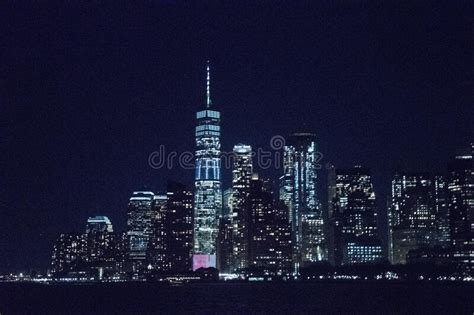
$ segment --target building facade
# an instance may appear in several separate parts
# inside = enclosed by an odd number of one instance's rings
[[[84,234],[72,233],[67,234],[61,234],[57,239],[53,247],[51,272],[55,276],[65,275],[68,272],[76,270],[82,267],[86,263],[87,249],[87,242]]]
[[[167,186],[167,212],[165,224],[166,244],[167,261],[169,262],[169,267],[172,272],[188,272],[192,270],[193,227],[193,193],[183,185],[175,182],[169,182]]]
[[[152,238],[147,249],[147,259],[153,270],[162,272],[171,270],[168,254],[168,244],[167,240],[168,236],[166,226],[168,218],[168,206],[167,208],[168,199],[166,194],[155,194],[153,198],[153,202],[152,206],[153,210],[152,224],[153,230]]]
[[[234,158],[232,174],[232,210],[231,221],[233,234],[232,239],[233,250],[232,259],[233,270],[238,271],[248,268],[249,262],[249,214],[249,203],[250,183],[253,171],[252,156],[252,150],[250,145],[237,144],[233,147]]]
[[[335,265],[345,265],[371,263],[382,261],[382,248],[377,229],[377,216],[376,199],[370,172],[367,168],[357,167],[349,169],[330,169],[334,173],[329,175],[330,180],[329,185],[332,189],[333,194],[328,201],[331,203],[330,231],[331,249],[331,263]]]
[[[450,241],[448,221],[448,210],[446,197],[447,191],[447,185],[444,177],[440,175],[433,176],[426,173],[406,173],[401,172],[394,174],[392,182],[392,194],[389,211],[389,259],[394,264],[405,264],[407,255],[412,250],[416,250],[423,247],[430,247],[439,246],[444,247],[449,246]]]
[[[474,162],[473,158],[474,154],[474,144],[471,144],[471,148],[457,155],[455,159],[450,164],[448,169],[449,173],[448,178],[448,200],[450,223],[451,238],[453,250],[453,260],[458,265],[468,274],[474,273]]]
[[[210,94],[210,79],[209,62],[207,68],[207,99],[205,108],[198,111],[196,115],[197,121],[195,132],[196,148],[195,159],[195,184],[194,207],[193,253],[193,269],[195,270],[201,267],[216,267],[216,243],[218,231],[218,216],[221,211],[222,205],[221,170],[220,151],[221,147],[220,140],[220,112],[210,106],[212,105]]]
[[[128,258],[138,268],[142,267],[147,261],[147,252],[154,233],[154,227],[155,209],[153,208],[154,196],[155,196],[153,192],[145,191],[136,191],[129,200],[128,207],[127,233],[128,241]]]
[[[257,275],[288,276],[292,271],[292,252],[291,227],[288,220],[287,207],[284,203],[276,202],[275,204],[269,183],[259,178],[255,173],[250,181],[249,206],[249,223],[248,227],[249,231],[249,265],[247,269],[250,274]]]
[[[86,227],[87,257],[87,261],[91,263],[102,263],[109,262],[113,263],[115,260],[116,252],[115,237],[112,224],[109,218],[105,216],[97,216],[88,218]]]
[[[327,248],[322,210],[317,193],[317,180],[318,158],[316,147],[315,135],[308,133],[298,133],[290,136],[284,148],[284,164],[283,162],[284,173],[280,178],[280,199],[288,206],[288,217],[292,227],[293,243],[293,258],[295,270],[297,270],[301,264],[306,264],[326,260],[327,258]],[[303,234],[303,220],[311,220],[311,222],[307,222],[305,230],[309,234]],[[313,248],[303,248],[303,244],[310,245]]]

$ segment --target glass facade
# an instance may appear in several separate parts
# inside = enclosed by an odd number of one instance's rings
[[[329,201],[331,204],[331,215],[330,219],[331,225],[330,231],[331,247],[331,263],[338,265],[357,264],[362,263],[375,262],[381,259],[381,244],[377,230],[377,220],[376,199],[370,172],[368,169],[356,166],[350,169],[338,169],[332,168],[329,175],[330,180],[329,187],[334,187],[329,190],[333,193],[330,197]]]
[[[446,196],[447,190],[446,182],[443,176],[434,176],[424,173],[396,173],[393,178],[392,183],[392,195],[389,212],[389,259],[394,264],[405,264],[407,255],[409,251],[418,249],[422,247],[435,246],[448,246],[450,242],[448,220],[448,213]]]
[[[174,272],[189,272],[192,268],[193,222],[193,195],[191,191],[181,184],[170,182],[167,189],[167,216],[165,226],[167,253],[167,259],[169,263],[170,270]]]
[[[139,191],[134,192],[128,203],[128,216],[127,225],[128,227],[127,234],[129,246],[128,251],[129,260],[137,262],[146,262],[148,245],[152,238],[154,231],[153,222],[154,224],[154,210],[152,206],[154,201],[154,193],[147,191]]]
[[[318,199],[316,187],[317,185],[317,171],[318,167],[316,146],[314,134],[306,133],[298,133],[290,136],[284,150],[284,173],[280,178],[280,199],[288,206],[288,218],[292,226],[294,265],[296,270],[303,263],[307,263],[321,261],[327,259],[327,250],[324,229],[322,210]],[[312,222],[307,222],[306,226],[312,228],[304,228],[305,234],[303,234],[303,222],[306,218]],[[304,243],[307,248],[302,248]],[[307,247],[309,244],[311,248]]]
[[[103,216],[88,217],[86,230],[87,248],[87,261],[94,263],[97,262],[104,262],[109,261],[111,262],[115,260],[115,237],[112,224],[108,217]]]
[[[459,266],[463,268],[468,275],[474,273],[474,157],[474,144],[471,144],[471,148],[460,154],[449,164],[448,187],[448,204],[449,208],[451,237],[453,248],[453,258]]]
[[[62,275],[81,267],[85,263],[87,250],[87,242],[84,234],[71,233],[69,234],[61,234],[56,241],[53,248],[51,273],[56,276]]]
[[[286,276],[290,274],[292,270],[292,256],[291,229],[288,221],[287,208],[283,203],[275,203],[273,197],[268,181],[263,180],[254,175],[250,183],[249,208],[249,273],[256,275]]]
[[[220,167],[220,112],[210,108],[211,104],[209,85],[209,63],[207,69],[207,101],[206,108],[197,112],[197,125],[195,131],[196,148],[195,159],[195,185],[194,208],[193,249],[193,255],[200,255],[192,261],[199,262],[193,268],[194,270],[197,266],[202,267],[202,262],[214,262],[207,267],[215,267],[216,243],[218,228],[218,216],[221,212],[222,204],[222,195]],[[211,256],[203,260],[203,255],[209,255]]]
[[[253,170],[252,157],[252,150],[250,145],[237,144],[233,147],[234,159],[232,185],[232,211],[231,220],[233,232],[233,267],[234,271],[238,271],[248,267],[249,235],[249,202],[250,182]]]

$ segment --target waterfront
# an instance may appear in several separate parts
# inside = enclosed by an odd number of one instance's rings
[[[56,313],[93,314],[126,313],[198,313],[202,314],[219,313],[251,313],[255,312],[274,313],[401,313],[472,314],[474,310],[474,285],[466,283],[390,282],[318,282],[314,283],[295,282],[289,283],[202,283],[179,285],[168,285],[157,283],[127,283],[105,284],[60,285],[25,283],[0,283],[0,314]]]

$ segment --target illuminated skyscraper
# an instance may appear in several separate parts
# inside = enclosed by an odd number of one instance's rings
[[[399,172],[394,175],[392,182],[392,195],[389,212],[389,255],[390,261],[394,264],[405,264],[407,255],[412,250],[416,250],[423,247],[444,246],[449,246],[448,211],[446,197],[446,182],[443,176],[434,176],[424,173],[403,173]]]
[[[218,230],[218,215],[220,214],[222,206],[222,194],[220,168],[220,112],[211,108],[212,104],[210,94],[210,78],[209,61],[207,67],[207,99],[205,108],[198,111],[196,115],[197,121],[197,125],[195,131],[196,147],[195,162],[195,188],[193,246],[193,270],[202,267],[216,267],[216,242]]]
[[[231,219],[232,213],[232,209],[233,199],[232,197],[233,193],[231,188],[224,190],[223,197],[223,210],[219,220],[218,250],[217,256],[218,262],[218,269],[224,273],[228,273],[232,271],[233,253],[233,242],[232,244],[233,232]]]
[[[136,266],[143,264],[146,261],[148,245],[152,238],[153,232],[154,208],[153,210],[154,193],[146,191],[138,191],[133,193],[132,197],[130,198],[128,206],[128,217],[127,224],[128,228],[127,233],[129,244],[129,259],[134,262]]]
[[[474,271],[474,157],[474,145],[472,143],[471,148],[465,152],[457,155],[454,161],[449,164],[448,187],[448,199],[450,222],[451,237],[453,248],[453,257],[455,261],[467,271],[467,273],[472,275]]]
[[[147,249],[147,260],[155,271],[167,271],[170,269],[170,265],[167,253],[168,248],[167,239],[166,223],[168,214],[167,201],[168,203],[167,195],[163,194],[156,194],[153,198],[153,202],[152,207],[153,211],[152,216],[152,223],[153,233]]]
[[[233,152],[234,156],[232,187],[232,212],[231,220],[233,233],[233,267],[236,271],[244,269],[248,267],[249,233],[249,202],[250,182],[253,170],[252,157],[252,150],[250,145],[239,144],[234,146]]]
[[[329,197],[329,201],[331,204],[330,230],[331,238],[331,263],[338,265],[373,263],[382,260],[382,249],[379,237],[377,231],[377,221],[376,200],[371,177],[369,170],[361,167],[356,167],[349,169],[342,169],[338,170],[331,168],[329,176],[329,186],[332,193]]]
[[[108,217],[103,216],[88,217],[86,229],[87,249],[87,261],[92,263],[103,262],[113,262],[115,259],[115,237],[112,224]]]
[[[315,135],[310,133],[298,133],[291,136],[285,146],[284,153],[284,173],[280,180],[280,199],[285,202],[289,210],[289,220],[292,226],[294,263],[296,270],[301,263],[306,263],[321,261],[327,259],[327,252],[322,211],[318,198],[316,189],[317,179],[317,155],[315,139]],[[307,224],[312,227],[304,230],[311,233],[303,234],[303,220],[309,219],[313,222]],[[314,248],[303,248],[303,244],[310,245]],[[306,250],[307,254],[302,253]]]

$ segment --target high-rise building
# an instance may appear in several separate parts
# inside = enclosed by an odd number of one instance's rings
[[[284,276],[289,274],[292,270],[292,255],[291,228],[288,220],[287,207],[284,203],[275,203],[271,190],[267,182],[259,178],[256,173],[251,178],[248,200],[249,217],[248,228],[249,245],[248,256],[249,265],[248,263],[249,272],[261,275],[273,275]]]
[[[327,259],[327,250],[325,237],[322,211],[317,194],[317,181],[318,157],[316,148],[315,135],[308,133],[297,133],[290,136],[284,148],[284,173],[280,179],[280,200],[284,201],[288,208],[288,216],[292,226],[294,265],[296,271],[302,263],[308,263],[320,261]],[[303,234],[303,219],[310,219],[311,223],[308,222],[307,227],[312,226],[304,230],[309,234]],[[307,255],[303,253],[303,244],[314,246],[312,248],[305,248]]]
[[[155,216],[153,207],[152,207],[154,199],[154,193],[147,191],[138,191],[133,193],[133,194],[129,201],[128,206],[127,234],[129,243],[129,251],[128,249],[129,259],[137,266],[142,265],[146,262],[148,246],[154,232],[153,221]]]
[[[223,210],[219,222],[218,247],[217,252],[218,264],[218,268],[221,272],[225,273],[229,273],[232,271],[233,253],[233,241],[232,243],[233,233],[231,217],[233,212],[232,207],[233,200],[232,195],[233,195],[232,188],[224,190],[223,199]]]
[[[457,155],[455,159],[450,164],[448,169],[449,173],[448,178],[448,200],[450,224],[451,238],[453,249],[453,260],[470,274],[474,271],[474,157],[474,144],[471,144],[471,148]]]
[[[82,266],[86,262],[87,248],[87,242],[84,234],[70,233],[68,234],[61,234],[57,239],[54,245],[52,259],[51,273],[56,276],[64,274],[70,271],[73,271]]]
[[[175,182],[169,182],[167,186],[167,213],[165,222],[167,257],[170,270],[174,272],[189,272],[192,268],[193,225],[193,193],[183,185]]]
[[[233,212],[233,192],[232,188],[227,188],[229,189],[224,190],[223,197],[223,203],[222,212],[220,218],[230,218]]]
[[[95,263],[114,262],[116,254],[115,237],[112,224],[109,218],[105,216],[88,217],[86,229],[87,255],[87,261],[91,263]]]
[[[207,67],[207,99],[205,107],[197,112],[197,123],[195,131],[196,146],[195,163],[194,229],[193,234],[193,270],[203,267],[216,267],[216,242],[218,231],[218,216],[221,211],[222,205],[222,195],[220,165],[220,112],[211,107],[209,61]]]
[[[435,234],[436,239],[435,241],[435,245],[445,248],[451,246],[451,238],[449,222],[449,215],[448,192],[448,188],[447,177],[439,174],[435,174],[433,178],[433,191],[434,205],[436,217],[436,226],[435,224],[437,230]]]
[[[329,197],[330,209],[332,209],[330,218],[331,262],[336,265],[341,265],[371,263],[377,262],[382,259],[382,249],[380,240],[377,231],[377,222],[376,199],[371,177],[369,169],[359,167],[355,167],[350,169],[332,169],[333,174],[329,174],[329,186],[334,188],[330,190],[333,194]]]
[[[250,145],[239,144],[234,146],[233,152],[234,156],[232,186],[232,212],[231,219],[233,235],[232,241],[233,243],[233,270],[238,271],[248,268],[249,234],[249,204],[250,182],[253,170],[252,157],[252,150]]]
[[[171,267],[168,256],[168,249],[166,224],[167,220],[168,209],[167,205],[168,199],[166,194],[157,194],[153,196],[152,210],[153,208],[152,217],[152,226],[153,232],[147,250],[147,259],[154,271],[169,271]]]
[[[390,202],[389,217],[389,259],[394,264],[405,264],[407,255],[411,251],[424,247],[445,246],[449,246],[448,221],[448,211],[446,199],[446,185],[445,178],[440,175],[433,176],[426,173],[407,173],[399,172],[393,175],[392,186],[392,197]]]
[[[321,261],[325,259],[325,255],[321,248],[321,231],[323,224],[323,219],[320,214],[315,211],[311,212],[306,212],[301,214],[301,249],[302,261],[303,265],[317,262]]]

